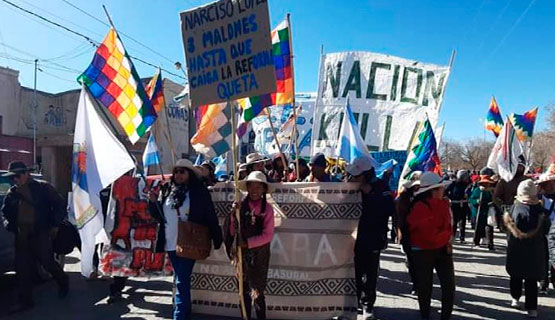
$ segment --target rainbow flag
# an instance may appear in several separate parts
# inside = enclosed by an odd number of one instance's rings
[[[439,156],[437,150],[437,145],[434,133],[429,119],[427,119],[421,126],[418,134],[415,138],[414,142],[411,144],[407,160],[401,176],[401,180],[408,178],[411,173],[415,171],[423,171],[421,172],[430,171],[442,175],[442,171]]]
[[[488,113],[487,113],[485,125],[486,130],[492,131],[497,138],[502,130],[504,124],[496,99],[492,96]]]
[[[537,117],[538,107],[537,107],[527,112],[522,115],[519,115],[514,113],[509,116],[509,118],[513,125],[517,135],[520,141],[526,141],[532,138],[536,119]]]
[[[285,19],[271,32],[275,72],[276,76],[276,85],[277,91],[273,93],[247,98],[239,99],[238,102],[244,111],[243,118],[245,122],[251,121],[254,117],[258,116],[263,109],[269,106],[276,105],[283,105],[293,103],[294,97],[294,91],[293,68],[291,53],[290,25],[288,19]]]
[[[210,158],[216,157],[230,150],[232,145],[232,128],[230,120],[231,107],[225,103],[208,105],[195,134],[191,139],[191,143],[196,152],[204,155],[205,157]]]
[[[151,102],[151,103],[157,114],[164,108],[165,104],[163,89],[163,82],[160,69],[158,69],[157,73],[153,76],[147,85],[146,84],[145,90]]]
[[[136,143],[147,131],[150,126],[155,122],[157,115],[130,58],[126,52],[119,37],[114,29],[110,28],[109,32],[98,48],[89,67],[78,78],[79,82],[86,85],[94,98],[107,108],[120,124],[132,144]]]

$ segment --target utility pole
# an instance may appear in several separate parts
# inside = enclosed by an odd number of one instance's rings
[[[36,171],[38,169],[37,165],[37,111],[38,107],[37,92],[37,79],[38,63],[38,59],[35,59],[34,84],[34,95],[33,116],[33,164]]]

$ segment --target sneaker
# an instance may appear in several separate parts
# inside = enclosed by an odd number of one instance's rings
[[[369,311],[364,311],[362,319],[365,320],[374,320],[378,319],[374,316],[373,312]]]
[[[538,317],[538,313],[537,310],[528,310],[528,317],[532,318],[536,318]]]
[[[519,301],[516,299],[512,299],[511,302],[511,308],[519,309],[520,308]]]

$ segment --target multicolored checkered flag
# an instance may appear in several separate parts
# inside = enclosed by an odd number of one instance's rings
[[[216,157],[230,150],[232,145],[232,128],[230,120],[231,106],[227,103],[225,103],[208,105],[197,129],[197,133],[192,137],[191,142],[194,149],[208,158]]]

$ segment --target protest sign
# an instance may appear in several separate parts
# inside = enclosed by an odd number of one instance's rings
[[[353,259],[354,235],[362,208],[360,195],[357,184],[315,183],[284,183],[275,185],[276,189],[268,199],[275,207],[275,232],[271,245],[271,254],[265,298],[268,319],[330,319],[334,316],[343,315],[354,315],[357,306]],[[239,300],[235,271],[223,249],[211,253],[207,260],[196,262],[192,278],[192,294],[193,312],[214,315],[239,316]],[[219,183],[212,189],[212,197],[218,216],[222,219],[230,214],[234,191],[232,184]]]
[[[187,11],[180,14],[192,107],[223,102],[264,94],[276,91],[276,82],[271,40],[267,0],[222,0]]]
[[[312,143],[313,153],[323,152],[328,156],[334,155],[347,97],[359,126],[362,136],[370,151],[406,150],[416,122],[426,118],[426,112],[434,127],[438,118],[442,99],[449,72],[449,67],[439,66],[382,54],[367,52],[343,52],[323,55],[320,64],[318,96],[316,101]]]
[[[141,196],[144,183],[138,178],[130,176],[123,176],[114,182],[108,211],[105,223],[105,230],[110,236],[110,243],[103,246],[99,269],[103,275],[124,277],[139,276],[163,276],[172,274],[172,269],[167,255],[164,251],[156,252],[156,246],[158,238],[159,222],[152,217],[148,209],[148,201]]]

